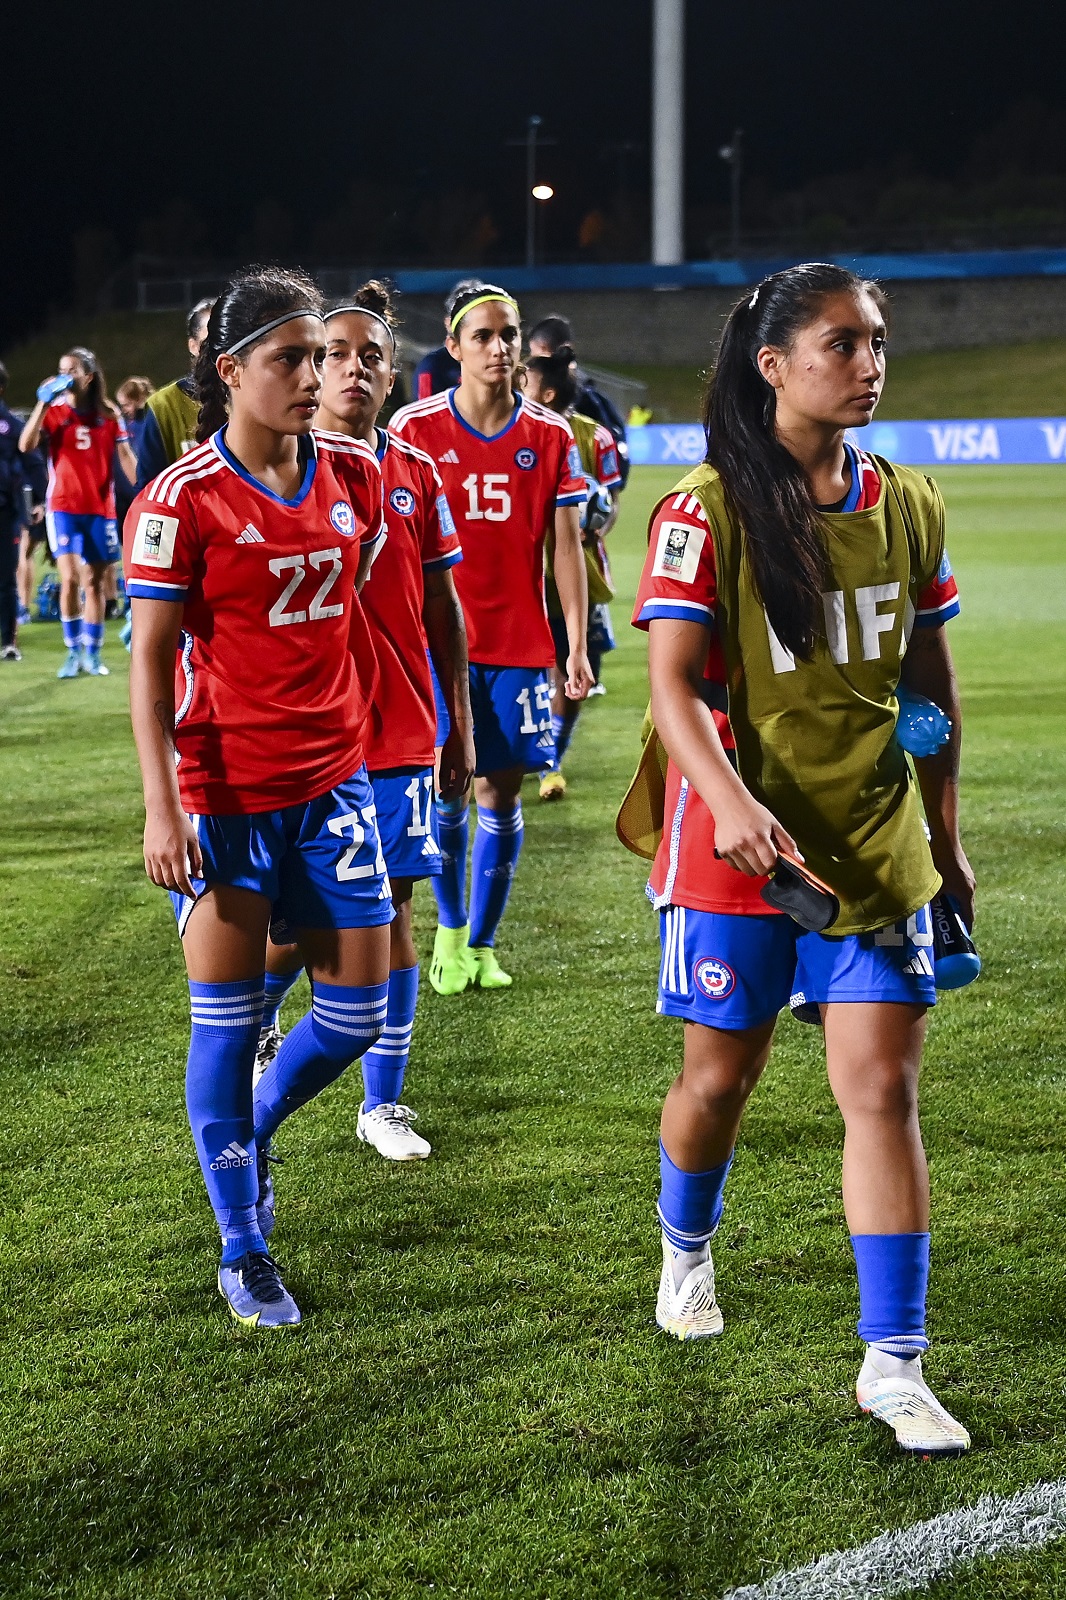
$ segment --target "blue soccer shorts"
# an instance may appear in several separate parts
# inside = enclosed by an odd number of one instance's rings
[[[930,1007],[936,1000],[932,966],[932,928],[928,905],[903,921],[872,933],[835,938],[804,931],[786,915],[732,915],[672,906],[661,911],[660,927],[662,950],[657,1011],[723,1030],[747,1029],[766,1021],[788,1005],[800,1020],[819,1022],[818,1004],[845,1002],[897,1002]]]
[[[531,773],[555,765],[555,747],[551,729],[551,686],[547,670],[542,668],[500,667],[471,663],[469,670],[477,776],[521,766]]]
[[[377,812],[377,824],[387,871],[392,879],[418,879],[441,874],[442,867],[433,768],[377,770],[369,775]]]
[[[291,942],[299,928],[334,928],[365,927],[391,923],[393,916],[390,888],[377,827],[374,794],[363,766],[351,778],[317,799],[279,810],[247,815],[191,815],[203,856],[203,877],[192,880],[197,896],[219,883],[261,893],[272,905],[271,934],[277,943]],[[171,890],[179,931],[182,935],[196,901]]]
[[[115,520],[103,516],[55,511],[46,513],[46,530],[52,557],[71,554],[78,556],[88,564],[108,564],[120,560],[121,550]]]

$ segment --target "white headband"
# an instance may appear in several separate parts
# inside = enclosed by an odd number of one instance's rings
[[[324,319],[320,313],[310,308],[305,308],[290,311],[276,318],[233,343],[223,353],[231,356],[276,328],[290,321],[306,316],[310,316],[324,322]]]
[[[359,313],[370,317],[378,321],[388,334],[394,349],[396,345],[395,332],[382,314],[364,305],[356,303],[338,305],[326,311],[324,319],[326,322],[335,316],[347,313]]]

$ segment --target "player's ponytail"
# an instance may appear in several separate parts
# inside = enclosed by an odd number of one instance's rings
[[[322,316],[323,299],[314,281],[302,270],[253,265],[235,274],[213,305],[193,375],[200,410],[196,436],[200,443],[224,426],[228,417],[229,391],[217,371],[218,356],[228,352],[243,361],[258,341],[257,332],[264,336],[286,313]]]
[[[724,490],[744,529],[746,554],[757,591],[778,639],[796,656],[808,660],[824,624],[821,599],[826,563],[825,534],[803,467],[775,436],[776,394],[755,365],[758,351],[766,346],[789,351],[798,333],[816,317],[821,299],[835,293],[868,293],[883,311],[886,299],[878,286],[835,264],[801,264],[769,276],[734,306],[727,319],[703,404],[703,422],[707,437],[707,461],[718,470]]]

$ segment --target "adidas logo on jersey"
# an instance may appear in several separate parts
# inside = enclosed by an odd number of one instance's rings
[[[210,1164],[210,1170],[219,1171],[252,1166],[252,1156],[234,1140],[228,1147],[214,1160]]]
[[[265,543],[264,536],[249,522],[235,540],[235,544],[244,544]]]
[[[459,464],[459,457],[454,449],[448,449],[442,456],[437,459],[441,464]]]

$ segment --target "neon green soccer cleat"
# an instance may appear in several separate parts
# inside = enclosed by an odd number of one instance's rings
[[[470,947],[469,954],[474,963],[473,986],[484,989],[499,989],[511,987],[513,978],[502,969],[492,947]]]
[[[454,995],[464,992],[473,980],[474,969],[469,948],[469,923],[458,928],[437,927],[429,974],[430,982],[434,990],[440,995]]]

